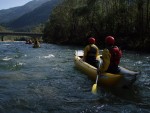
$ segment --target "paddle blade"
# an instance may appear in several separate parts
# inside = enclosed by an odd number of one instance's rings
[[[97,84],[94,84],[92,88],[92,93],[95,94],[97,93]]]

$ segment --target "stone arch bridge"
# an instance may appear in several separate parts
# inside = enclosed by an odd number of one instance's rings
[[[1,41],[4,41],[4,36],[29,36],[33,38],[39,38],[43,37],[43,33],[27,32],[7,32],[1,31],[0,33]]]

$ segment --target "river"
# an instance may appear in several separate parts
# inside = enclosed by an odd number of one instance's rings
[[[32,48],[32,45],[25,44],[25,42],[0,42],[0,113],[150,113],[150,54],[140,54],[135,52],[123,51],[123,56],[121,60],[121,65],[129,69],[141,72],[133,86],[129,89],[110,89],[99,86],[98,89],[98,94],[94,96],[91,92],[91,89],[94,82],[89,79],[85,75],[75,68],[73,60],[74,56],[74,51],[83,48],[81,47],[64,46],[49,44],[41,44],[41,48]]]

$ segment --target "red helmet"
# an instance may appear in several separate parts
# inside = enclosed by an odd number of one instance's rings
[[[105,43],[109,45],[114,45],[115,41],[114,37],[110,36],[107,36],[105,39]]]
[[[95,38],[92,37],[88,39],[88,42],[91,44],[95,44]]]

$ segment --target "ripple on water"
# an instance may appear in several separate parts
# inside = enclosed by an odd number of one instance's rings
[[[129,112],[144,113],[149,112],[149,85],[150,81],[149,76],[149,55],[142,55],[142,56],[133,53],[125,52],[121,61],[121,65],[130,69],[137,70],[142,72],[138,79],[133,88],[137,88],[133,92],[128,90],[108,89],[101,86],[98,87],[98,94],[94,96],[91,92],[91,88],[94,82],[90,80],[87,76],[75,68],[73,60],[75,48],[76,50],[79,47],[61,46],[50,44],[41,44],[41,48],[35,49],[32,48],[32,45],[28,45],[24,44],[26,42],[12,42],[10,43],[3,43],[9,45],[2,45],[0,42],[0,107],[0,112],[5,113],[113,113],[131,113]],[[6,57],[7,61],[2,59]]]

